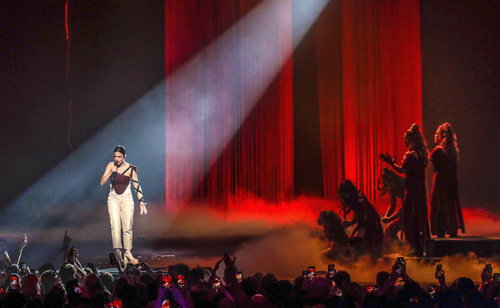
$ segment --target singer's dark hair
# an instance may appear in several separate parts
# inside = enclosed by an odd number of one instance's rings
[[[114,150],[114,152],[119,152],[123,154],[124,155],[126,154],[125,147],[120,145],[118,145]]]

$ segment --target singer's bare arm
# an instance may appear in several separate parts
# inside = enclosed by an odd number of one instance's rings
[[[109,162],[107,166],[103,175],[100,181],[100,184],[103,185],[106,183],[113,172],[113,171],[117,171],[117,167],[113,162]]]

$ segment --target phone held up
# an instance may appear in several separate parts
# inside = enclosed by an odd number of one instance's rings
[[[181,274],[177,275],[177,284],[178,288],[182,289],[183,287],[184,289],[185,283],[185,276]]]
[[[212,286],[213,291],[218,292],[219,292],[220,288],[221,281],[219,277],[215,277],[213,281]]]
[[[336,273],[335,264],[328,264],[328,272],[330,276],[334,276]]]
[[[430,297],[431,295],[431,299],[432,297],[433,299],[436,294],[437,286],[435,285],[429,285],[428,288],[428,293]]]
[[[20,286],[19,285],[18,277],[14,275],[11,275],[10,278],[10,288],[12,289],[16,289]]]
[[[316,273],[315,266],[309,266],[308,269],[307,279],[311,281],[316,277]]]
[[[440,264],[436,265],[436,267],[435,278],[438,279],[442,277],[444,273],[443,269],[442,268],[442,264]]]
[[[377,286],[375,285],[368,285],[370,286],[366,286],[366,293],[373,293],[377,291]]]
[[[162,287],[165,288],[170,289],[172,285],[171,284],[171,279],[172,279],[171,275],[167,274],[164,274],[162,277]]]
[[[492,267],[491,264],[486,264],[485,266],[485,270],[484,268],[486,274],[487,274],[490,279],[491,279],[493,270],[492,271]]]
[[[400,277],[401,277],[403,273],[403,267],[405,266],[406,262],[404,259],[404,257],[398,257],[395,264],[396,266],[396,272],[399,278]]]

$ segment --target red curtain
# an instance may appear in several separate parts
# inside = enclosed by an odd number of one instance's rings
[[[187,64],[196,59],[202,63],[206,60],[210,64],[198,67],[189,76],[201,76],[208,82],[196,85],[196,93],[184,95],[184,101],[199,100],[200,96],[210,98],[203,107],[215,111],[212,120],[201,120],[183,124],[183,137],[188,145],[182,151],[172,152],[167,147],[166,168],[167,178],[166,201],[195,200],[207,199],[221,205],[231,195],[242,197],[248,194],[278,202],[287,199],[293,192],[293,89],[292,62],[286,51],[291,45],[291,31],[279,32],[283,25],[291,25],[292,0],[279,1],[279,7],[273,6],[275,25],[268,27],[266,32],[274,39],[265,54],[251,54],[253,46],[246,46],[240,42],[246,29],[241,20],[264,1],[241,0],[237,1],[166,0],[166,38],[167,128],[170,122],[177,123],[169,111],[184,108],[183,104],[170,99],[169,78],[180,71],[194,69]],[[419,1],[332,0],[317,22],[317,63],[324,187],[326,198],[336,198],[337,185],[345,179],[351,179],[375,204],[378,200],[376,184],[384,166],[376,157],[379,152],[394,153],[399,161],[404,153],[403,133],[413,122],[421,123],[421,82]],[[247,107],[260,77],[248,73],[252,66],[265,60],[268,55],[284,64],[248,115]],[[228,40],[221,42],[217,39],[228,33],[228,28],[234,30]],[[229,143],[220,141],[226,135],[232,136]],[[190,85],[190,80],[184,80],[185,85]]]
[[[199,93],[208,99],[203,108],[214,111],[210,121],[202,119],[192,123],[187,123],[182,135],[190,146],[180,153],[169,151],[167,142],[166,172],[167,176],[166,197],[168,203],[190,200],[207,200],[223,205],[229,196],[241,197],[248,194],[278,202],[287,199],[293,192],[293,120],[292,62],[285,52],[291,49],[291,32],[280,33],[280,29],[287,29],[292,27],[278,27],[283,23],[291,25],[291,14],[282,14],[291,11],[291,0],[282,1],[273,13],[276,26],[268,29],[267,33],[273,37],[274,46],[269,46],[266,54],[251,54],[253,46],[245,46],[239,34],[248,30],[238,22],[263,1],[247,0],[229,1],[181,0],[166,0],[166,37],[167,130],[170,122],[174,123],[178,118],[169,118],[169,112],[182,107],[172,101],[169,79],[180,71],[195,69],[190,75],[208,81],[194,90],[198,93],[192,95],[192,99],[200,99]],[[285,62],[258,102],[250,102],[254,89],[258,84],[259,78],[249,74],[249,69],[270,55],[276,61]],[[193,67],[188,64],[194,59],[207,64]],[[226,136],[232,136],[228,143],[222,140]],[[217,39],[226,34],[224,42]],[[175,165],[179,160],[184,162],[181,166]],[[191,80],[184,80],[187,88]],[[255,107],[248,111],[249,104]],[[201,164],[191,163],[202,160]]]
[[[379,198],[377,194],[376,186],[384,165],[378,161],[378,152],[395,154],[398,161],[405,151],[403,135],[413,122],[421,124],[421,70],[420,47],[420,13],[418,0],[399,1],[395,0],[382,1],[372,0],[343,0],[331,2],[318,21],[317,31],[318,37],[318,63],[320,122],[325,194],[327,198],[335,199],[338,184],[348,178],[376,204]]]

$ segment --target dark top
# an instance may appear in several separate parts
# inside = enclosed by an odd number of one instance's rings
[[[365,195],[359,190],[359,194],[355,204],[350,205],[350,206],[354,213],[354,220],[357,224],[356,229],[364,229],[365,233],[365,239],[366,248],[376,254],[378,254],[383,240],[383,228],[381,224],[380,216],[373,205],[369,202]]]
[[[428,213],[426,197],[425,176],[425,162],[424,157],[420,151],[415,151],[417,158],[412,153],[414,152],[409,153],[404,160],[402,166],[405,170],[405,196],[403,202],[403,221],[404,225],[403,230],[405,238],[411,243],[415,244],[420,237],[417,233],[422,233],[423,238],[425,239],[429,238],[429,230]]]
[[[112,189],[119,195],[123,194],[127,188],[130,183],[131,178],[134,171],[137,172],[137,170],[136,166],[131,165],[122,173],[113,172],[111,176]],[[131,168],[132,168],[132,170],[130,176],[123,175]]]

